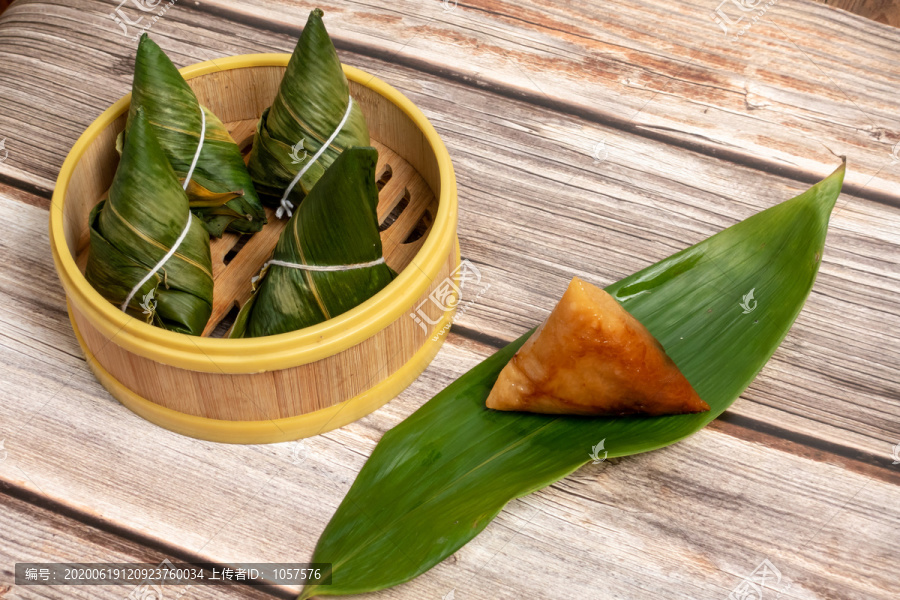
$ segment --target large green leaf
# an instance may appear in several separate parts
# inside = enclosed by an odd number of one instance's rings
[[[298,205],[344,148],[354,146],[369,146],[369,135],[365,118],[359,105],[354,102],[347,120],[334,140],[314,164],[308,164],[341,122],[349,103],[349,86],[335,49],[322,21],[323,12],[316,8],[310,14],[287,67],[272,106],[264,112],[259,122],[248,165],[253,181],[266,204],[276,205],[301,168],[308,168],[288,197],[294,206]]]
[[[140,107],[144,110],[169,161],[181,182],[185,180],[197,149],[202,125],[200,109],[205,113],[205,133],[200,154],[187,189],[193,211],[206,225],[211,235],[218,237],[226,230],[238,233],[253,233],[261,230],[266,221],[265,211],[257,195],[239,149],[223,124],[211,111],[200,105],[193,91],[165,53],[145,34],[141,37],[136,56],[129,120],[133,119],[136,110]]]
[[[790,328],[808,296],[820,264],[830,212],[841,190],[843,167],[800,196],[761,212],[606,289],[657,338],[711,409],[708,413],[660,417],[581,418],[491,411],[485,407],[485,400],[500,371],[530,333],[504,348],[457,380],[383,437],[320,538],[312,560],[333,563],[333,584],[306,587],[300,597],[355,594],[386,588],[412,579],[457,550],[485,527],[509,501],[549,485],[590,461],[591,447],[603,440],[611,458],[659,449],[697,432],[731,405],[770,358]]]
[[[108,300],[118,307],[125,302],[130,293],[167,254],[185,229],[190,215],[188,198],[157,140],[143,110],[138,109],[128,124],[125,134],[123,152],[107,198],[96,205],[90,215],[90,251],[85,274],[89,283]],[[128,313],[160,327],[187,334],[200,335],[211,315],[213,288],[209,235],[201,222],[194,217],[183,240],[174,253],[132,296],[127,307]]]
[[[360,304],[377,293],[393,279],[394,273],[383,261],[382,245],[377,220],[378,190],[375,175],[378,154],[376,148],[353,148],[345,150],[330,167],[293,215],[280,237],[271,260],[297,265],[346,268],[339,271],[312,271],[276,264],[264,266],[258,288],[241,309],[229,337],[256,337],[293,331],[330,319]],[[358,267],[373,261],[382,261],[372,266]]]

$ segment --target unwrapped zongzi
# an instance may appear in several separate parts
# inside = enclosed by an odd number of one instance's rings
[[[376,212],[378,199],[375,171],[377,152],[374,148],[351,148],[344,151],[325,173],[293,215],[281,235],[271,259],[262,267],[256,291],[241,309],[231,333],[231,337],[254,337],[284,333],[319,323],[352,309],[378,292],[392,280],[394,273],[384,262]]]
[[[261,230],[266,221],[264,209],[257,195],[239,149],[222,122],[210,111],[199,103],[193,91],[170,60],[157,44],[144,33],[137,50],[129,120],[134,118],[135,110],[143,109],[166,156],[180,180],[185,181],[194,163],[187,190],[192,210],[206,225],[211,235],[218,237],[226,230],[238,233],[253,233]],[[201,137],[203,142],[195,159]]]
[[[697,394],[655,338],[607,292],[576,277],[547,319],[504,367],[486,402],[487,408],[553,414],[603,415],[623,415],[630,414],[661,415],[703,412],[710,408]]]
[[[129,121],[125,134],[121,159],[107,198],[96,205],[90,215],[90,252],[85,274],[89,283],[108,300],[129,314],[165,329],[200,336],[212,312],[213,283],[208,232],[199,220],[192,217],[187,196],[159,144],[143,110],[138,108]]]
[[[322,21],[323,12],[316,8],[311,13],[289,62],[272,106],[264,112],[258,124],[248,166],[254,185],[266,204],[279,207],[277,215],[289,217],[291,213],[343,150],[352,146],[369,146],[369,136],[365,118],[359,106],[349,95],[349,86],[338,57]]]

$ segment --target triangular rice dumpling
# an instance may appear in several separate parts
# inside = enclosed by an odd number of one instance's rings
[[[316,8],[311,13],[291,57],[272,106],[264,112],[258,124],[248,166],[254,184],[266,205],[278,206],[290,187],[290,192],[285,199],[296,207],[345,147],[369,145],[369,134],[364,115],[357,102],[350,104],[349,85],[334,47],[322,21],[323,12]],[[307,170],[291,189],[292,181],[303,168]],[[330,138],[331,142],[316,156]]]
[[[241,309],[229,337],[257,337],[293,331],[319,323],[348,311],[374,295],[390,282],[395,274],[384,262],[382,247],[377,220],[378,189],[375,178],[377,150],[369,147],[346,149],[331,166],[296,211],[280,236],[271,260],[266,263],[259,276],[257,289]]]
[[[502,371],[486,402],[488,408],[510,411],[524,411],[549,414],[602,415],[663,415],[702,412],[710,408],[698,395],[661,346],[645,327],[616,302],[607,292],[576,277],[548,318],[525,343]]]
[[[118,307],[127,302],[127,313],[163,328],[193,335],[200,335],[211,315],[213,287],[209,234],[198,218],[191,218],[188,199],[156,138],[143,110],[139,108],[130,120],[125,133],[122,156],[107,198],[96,205],[89,216],[90,252],[85,274],[89,283],[108,300]],[[148,276],[183,235],[183,239],[169,258],[152,275]]]
[[[193,211],[206,225],[211,235],[218,237],[226,230],[237,233],[253,233],[261,230],[266,221],[265,211],[257,195],[239,149],[222,122],[208,109],[200,105],[194,93],[167,55],[144,33],[137,50],[129,120],[133,119],[136,110],[143,108],[170,163],[181,182],[185,180],[195,156],[205,115],[205,133],[202,147],[187,189]]]

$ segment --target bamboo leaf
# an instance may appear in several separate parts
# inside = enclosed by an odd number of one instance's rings
[[[487,409],[484,402],[499,373],[530,333],[510,344],[462,376],[383,437],[320,538],[312,561],[333,563],[333,584],[307,586],[300,597],[355,594],[382,589],[408,581],[443,560],[480,532],[509,501],[549,485],[590,461],[601,447],[613,458],[658,449],[695,433],[730,406],[763,367],[787,333],[807,298],[819,267],[830,213],[840,192],[845,169],[843,165],[830,176],[796,198],[770,208],[607,288],[618,301],[651,331],[712,410],[707,413],[659,417],[588,418],[500,412]]]
[[[89,283],[108,300],[117,306],[125,302],[130,293],[171,249],[187,224],[190,213],[188,198],[157,140],[143,110],[138,108],[125,131],[123,153],[107,198],[94,207],[90,215],[90,252],[85,274]],[[193,219],[185,237],[174,253],[154,275],[138,289],[127,306],[127,313],[164,328],[193,335],[200,335],[211,315],[213,288],[209,235],[199,219]]]
[[[273,261],[322,267],[345,267],[339,271],[311,271],[275,264],[264,267],[258,288],[241,310],[229,337],[255,337],[297,330],[332,318],[360,304],[378,292],[393,279],[394,273],[384,262],[377,220],[378,189],[374,175],[378,154],[374,148],[349,148],[332,164],[293,215],[280,237],[272,257]],[[380,264],[364,267],[353,266],[381,260]]]
[[[319,158],[311,164],[313,157],[339,126],[347,109],[349,98],[349,87],[339,59],[322,21],[323,12],[317,8],[311,12],[290,60],[272,106],[264,112],[258,124],[248,166],[253,182],[266,204],[276,205],[301,168],[309,168],[287,197],[296,207],[342,151],[352,146],[369,146],[369,135],[364,116],[358,104],[353,104],[349,117],[334,140]]]
[[[202,107],[206,122],[203,146],[187,190],[192,210],[206,224],[211,235],[218,237],[226,230],[238,233],[253,233],[261,230],[266,221],[265,212],[253,186],[239,149],[223,124],[212,112],[200,105],[193,91],[167,56],[147,35],[143,33],[137,50],[129,122],[138,108],[143,108],[170,163],[181,181],[185,180],[197,149],[202,125],[200,111]]]

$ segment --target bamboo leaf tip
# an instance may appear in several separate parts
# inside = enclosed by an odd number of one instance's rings
[[[842,159],[842,164],[835,170],[837,171],[846,172],[847,163],[847,159],[846,155],[841,155],[838,157]]]
[[[157,43],[150,38],[147,32],[144,32],[141,36],[139,41],[138,48],[138,54],[144,53],[150,51],[159,51],[160,49]]]
[[[842,188],[847,169],[847,160],[846,156],[840,156],[842,162],[833,172],[827,179],[835,178],[838,188],[838,192],[835,196],[835,201],[837,200],[837,196],[839,195]]]

